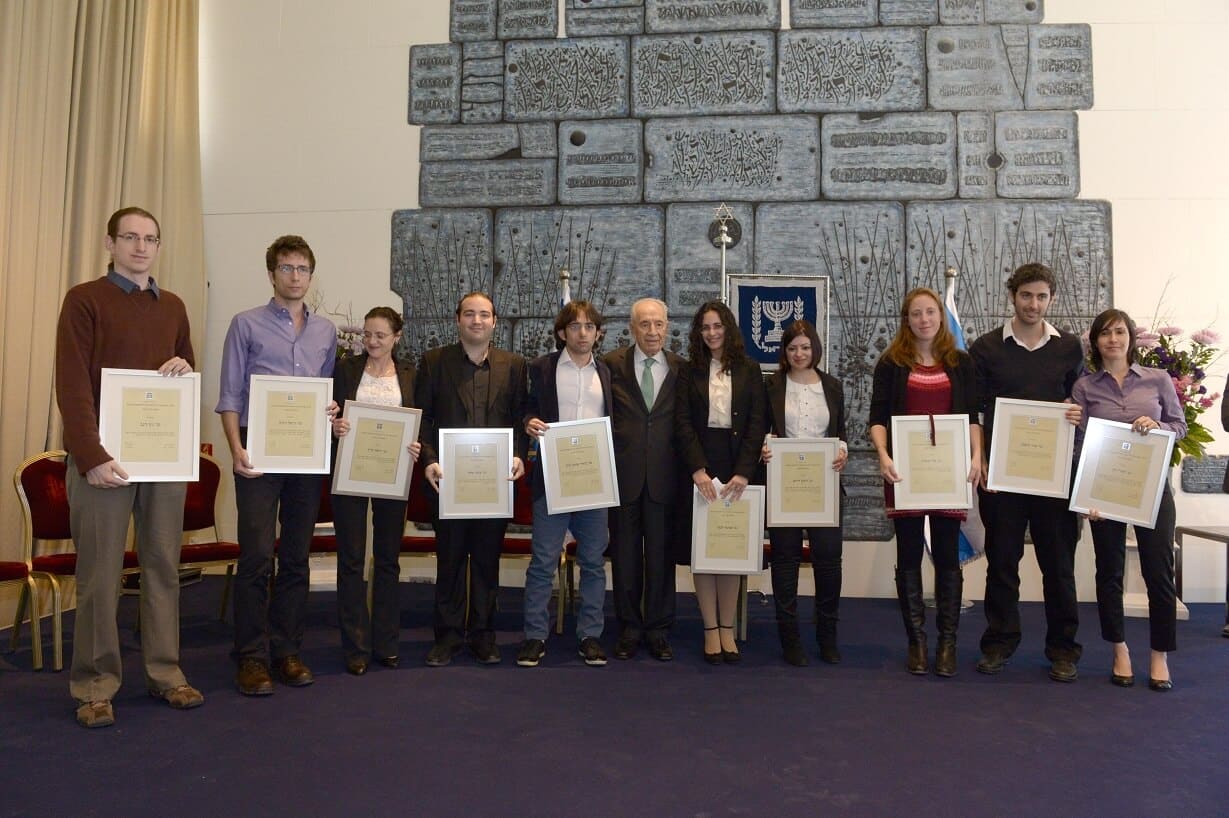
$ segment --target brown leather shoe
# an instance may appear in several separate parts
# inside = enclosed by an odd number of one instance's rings
[[[300,687],[311,685],[314,681],[314,677],[311,671],[300,659],[298,655],[291,655],[276,661],[275,667],[279,681],[289,686]]]
[[[237,688],[243,695],[252,696],[267,696],[273,693],[273,684],[267,667],[260,659],[250,658],[245,658],[240,661],[236,679]]]
[[[76,720],[82,726],[88,728],[98,728],[113,725],[115,720],[113,709],[110,701],[95,701],[81,703],[76,712]]]
[[[165,701],[174,709],[191,709],[201,706],[204,702],[203,694],[198,690],[187,684],[161,690],[150,689],[149,693],[152,697]]]

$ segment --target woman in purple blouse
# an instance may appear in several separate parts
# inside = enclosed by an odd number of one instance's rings
[[[1167,372],[1136,363],[1136,326],[1128,314],[1112,308],[1101,313],[1093,321],[1089,333],[1093,371],[1082,376],[1073,387],[1072,399],[1082,407],[1084,418],[1094,417],[1131,424],[1134,431],[1144,436],[1158,428],[1174,432],[1180,440],[1188,431],[1174,386]],[[1167,478],[1154,529],[1135,525],[1141,569],[1148,593],[1151,651],[1149,688],[1160,692],[1172,689],[1166,654],[1176,649],[1176,597],[1173,545],[1176,508]],[[1126,523],[1102,519],[1095,508],[1089,514],[1096,558],[1096,589],[1102,637],[1113,644],[1114,657],[1111,683],[1127,688],[1135,683],[1124,635],[1123,592]]]

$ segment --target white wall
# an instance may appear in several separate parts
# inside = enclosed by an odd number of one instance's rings
[[[351,305],[358,316],[376,304],[400,305],[388,286],[391,211],[417,206],[418,129],[406,124],[408,45],[447,41],[448,0],[205,0],[201,4],[202,155],[207,264],[210,282],[204,363],[207,411],[216,400],[221,343],[231,314],[267,300],[269,289],[263,266],[263,249],[280,233],[297,232],[308,238],[319,260],[315,284],[328,307]],[[1148,323],[1168,280],[1161,316],[1190,330],[1212,324],[1229,336],[1229,315],[1218,312],[1226,291],[1223,238],[1229,235],[1229,168],[1213,147],[1228,130],[1229,0],[1046,0],[1046,23],[1083,22],[1092,24],[1096,108],[1080,114],[1082,197],[1113,202],[1115,302]],[[891,596],[892,543],[846,545],[846,595]],[[1223,546],[1190,542],[1186,557],[1186,600],[1224,600],[1225,555]],[[1178,496],[1180,524],[1229,524],[1229,497],[1223,496]],[[1077,569],[1082,599],[1092,600],[1092,549],[1086,537],[1080,549]],[[216,417],[205,416],[204,435],[225,463],[228,454]],[[966,572],[966,596],[981,598],[985,575],[978,564]],[[1040,577],[1026,559],[1024,597],[1040,599]],[[1206,415],[1220,436],[1212,451],[1229,454],[1229,436],[1220,431],[1218,407]],[[1227,368],[1223,361],[1214,370],[1219,390]]]

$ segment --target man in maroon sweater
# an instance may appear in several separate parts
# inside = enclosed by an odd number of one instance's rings
[[[179,666],[178,566],[186,483],[129,483],[124,469],[101,444],[98,419],[101,373],[104,367],[153,370],[170,377],[192,372],[194,363],[188,318],[182,300],[159,287],[149,273],[160,248],[160,228],[154,216],[142,209],[128,206],[111,215],[104,244],[113,258],[106,275],[68,290],[63,303],[56,335],[56,393],[64,424],[64,446],[68,452],[67,484],[71,529],[77,553],[77,604],[69,691],[78,702],[77,721],[84,727],[102,727],[115,723],[111,699],[120,687],[122,666],[116,619],[119,582],[130,515],[133,521],[142,574],[140,608],[145,682],[150,694],[181,710],[201,705],[204,696],[188,684]]]

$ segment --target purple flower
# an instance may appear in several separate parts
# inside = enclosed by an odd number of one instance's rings
[[[1136,336],[1138,346],[1155,347],[1160,337],[1157,333],[1150,332],[1140,328]]]
[[[1191,334],[1191,339],[1194,343],[1206,346],[1213,346],[1221,340],[1220,334],[1210,328],[1206,328]]]
[[[1179,336],[1183,334],[1183,330],[1179,327],[1171,325],[1160,327],[1158,330],[1159,335],[1166,336]]]

